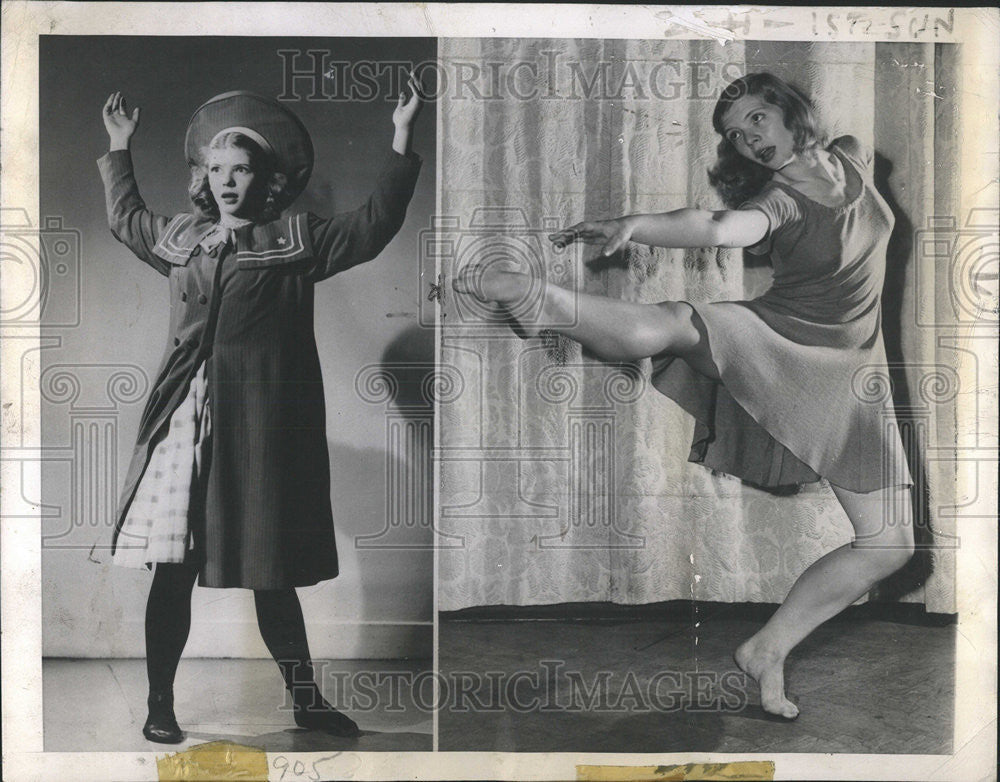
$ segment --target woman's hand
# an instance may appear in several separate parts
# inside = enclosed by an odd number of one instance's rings
[[[455,291],[471,295],[483,302],[495,302],[502,305],[511,305],[524,301],[531,291],[536,282],[532,275],[509,268],[502,268],[496,263],[489,264],[470,264],[465,266],[454,279],[452,285]]]
[[[400,93],[396,107],[393,113],[393,122],[396,128],[393,143],[393,149],[400,154],[407,154],[410,150],[412,139],[412,128],[424,102],[422,91],[422,86],[417,80],[415,74],[412,70],[409,75],[408,86],[410,93],[408,99],[405,91]]]
[[[632,225],[628,218],[619,218],[611,220],[579,223],[556,233],[550,234],[548,238],[560,249],[578,240],[590,244],[602,244],[601,255],[608,256],[622,249],[632,237]]]
[[[104,105],[103,110],[104,123],[110,139],[110,151],[125,150],[129,148],[130,139],[136,130],[139,123],[140,110],[137,106],[130,115],[127,110],[125,98],[120,91],[111,94]]]
[[[398,128],[411,128],[424,102],[422,91],[422,86],[416,79],[415,72],[411,71],[408,78],[409,98],[407,98],[406,91],[399,93],[397,105],[393,114],[393,123]]]

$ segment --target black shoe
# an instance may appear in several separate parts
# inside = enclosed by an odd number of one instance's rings
[[[174,744],[182,742],[186,736],[177,724],[173,708],[173,694],[151,694],[147,698],[148,710],[148,716],[142,730],[144,736],[150,741],[159,743]]]
[[[342,737],[356,737],[361,735],[361,731],[356,723],[331,705],[317,693],[315,700],[309,701],[308,705],[301,703],[297,703],[294,708],[294,717],[297,727],[321,731],[331,735]],[[320,705],[314,705],[318,700]]]

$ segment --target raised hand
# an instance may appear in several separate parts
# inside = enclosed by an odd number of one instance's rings
[[[137,106],[129,115],[124,97],[119,90],[111,94],[104,105],[102,114],[105,126],[109,136],[111,151],[128,149],[130,139],[139,125],[140,110]]]
[[[406,155],[410,152],[412,141],[412,128],[423,103],[422,87],[416,79],[415,74],[411,71],[408,83],[410,94],[408,99],[405,92],[400,93],[393,115],[393,121],[395,128],[392,146],[393,150],[399,154]]]
[[[405,92],[400,92],[395,110],[393,114],[393,123],[398,128],[411,128],[423,105],[424,101],[422,86],[416,78],[415,73],[411,71],[408,78],[409,98]]]
[[[555,233],[549,235],[549,239],[560,249],[579,240],[588,244],[602,244],[601,255],[608,256],[622,249],[630,239],[632,232],[628,223],[624,218],[604,221],[581,222]]]

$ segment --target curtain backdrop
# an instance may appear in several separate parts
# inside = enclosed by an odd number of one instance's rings
[[[711,111],[724,84],[748,71],[769,70],[810,93],[830,138],[849,133],[877,149],[883,193],[897,212],[883,305],[889,364],[859,382],[859,392],[877,398],[891,387],[918,485],[918,539],[932,544],[885,592],[945,613],[956,610],[950,521],[927,510],[951,504],[955,477],[949,460],[924,458],[955,435],[955,353],[935,341],[934,316],[946,303],[947,269],[923,257],[912,236],[932,215],[956,215],[956,49],[934,45],[753,42],[441,39],[442,70],[451,80],[441,108],[442,156],[440,250],[445,281],[466,262],[505,256],[542,269],[549,279],[577,289],[634,301],[743,299],[763,293],[769,283],[770,268],[746,268],[740,249],[668,250],[632,245],[620,256],[601,263],[593,246],[557,251],[543,237],[553,227],[629,213],[722,205],[706,181],[718,139],[711,126]],[[826,483],[805,486],[794,496],[777,496],[687,462],[694,421],[647,384],[649,361],[620,366],[603,365],[568,341],[522,340],[487,311],[445,292],[440,359],[454,392],[440,397],[439,609],[593,601],[635,604],[677,599],[780,602],[799,573],[820,555],[850,540],[851,527]]]

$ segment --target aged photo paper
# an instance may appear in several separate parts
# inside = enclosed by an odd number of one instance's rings
[[[996,770],[997,424],[1000,16],[995,8],[249,3],[60,3],[3,1],[0,137],[0,327],[3,778],[12,780],[349,779],[990,779]],[[331,497],[340,575],[296,583],[322,694],[361,726],[359,737],[301,729],[284,694],[261,595],[276,584],[202,583],[191,599],[191,630],[176,675],[176,717],[186,736],[174,745],[145,740],[150,572],[112,564],[111,533],[143,414],[184,342],[172,329],[198,305],[217,323],[212,291],[245,284],[250,298],[287,284],[302,297],[322,373],[310,384],[282,383],[267,407],[320,405],[330,463],[285,446],[267,460]],[[848,394],[816,400],[793,448],[780,427],[802,414],[795,393],[826,397],[828,358],[793,366],[765,364],[732,409],[739,443],[697,416],[726,404],[717,383],[656,351],[609,357],[576,332],[594,301],[688,302],[716,345],[715,302],[756,300],[772,288],[774,259],[732,246],[672,250],[635,236],[609,252],[559,232],[576,223],[681,209],[724,210],[710,177],[721,147],[712,112],[730,82],[763,71],[807,93],[846,198],[838,207],[784,188],[784,205],[849,222],[868,187],[883,199],[885,278],[871,322],[885,351],[857,360]],[[248,224],[159,244],[143,265],[109,228],[102,176],[125,159],[103,114],[121,90],[138,185],[151,211],[168,216],[192,211],[184,137],[195,109],[236,89],[261,95],[308,130],[310,182],[268,241],[247,248]],[[785,665],[788,721],[733,658],[815,559],[855,539],[839,488],[868,491],[912,483],[914,554],[893,558],[892,511],[875,532],[894,573],[801,643]],[[402,220],[355,254],[321,238],[316,220],[362,208],[338,230],[378,225],[394,192],[413,186]],[[869,443],[851,441],[832,468],[802,451],[871,414],[892,446],[868,463]],[[201,296],[178,281],[206,255],[232,247],[239,267]],[[476,289],[488,264],[525,273],[535,282],[502,308]],[[219,123],[279,157],[250,114]],[[249,470],[231,475],[230,508],[264,482]],[[303,244],[352,259],[313,274]],[[540,280],[569,292],[565,309],[547,310]],[[418,82],[424,103],[411,127],[404,108]],[[775,423],[746,400],[758,397],[781,413]],[[214,415],[217,456],[228,422]],[[300,344],[273,359],[286,369]],[[151,248],[169,229],[153,221]],[[251,418],[231,431],[269,427]],[[722,381],[733,378],[714,347]]]

